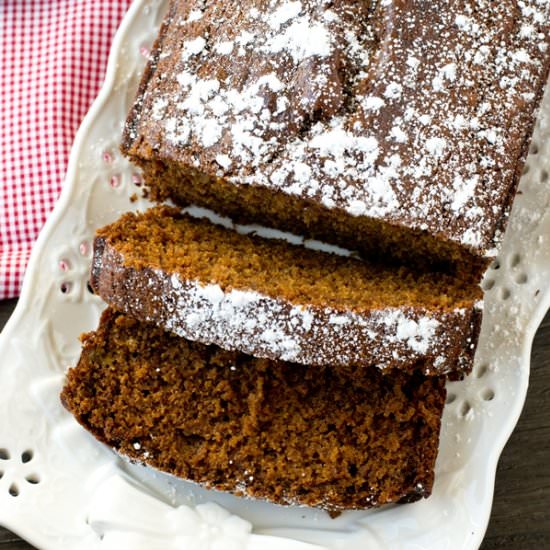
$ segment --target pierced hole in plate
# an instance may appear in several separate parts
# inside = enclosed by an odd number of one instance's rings
[[[58,264],[61,271],[65,272],[69,271],[70,267],[70,263],[69,261],[65,259],[61,259]]]
[[[79,247],[79,251],[82,256],[87,256],[90,250],[90,247],[88,242],[86,241],[84,241],[80,243]]]
[[[544,169],[541,173],[540,178],[541,183],[544,183],[548,181],[550,177],[548,172],[545,170]]]
[[[477,378],[481,378],[486,375],[489,369],[488,365],[484,364],[481,364],[477,370],[476,375]]]
[[[40,483],[41,481],[40,477],[38,474],[34,473],[31,474],[25,477],[25,480],[30,484],[31,484],[35,485]]]
[[[22,463],[26,463],[30,462],[33,458],[34,457],[34,453],[33,450],[29,449],[26,449],[21,455],[21,459]]]
[[[456,394],[450,392],[450,393],[447,394],[446,403],[447,404],[451,404],[455,401],[457,397]]]
[[[89,280],[88,279],[86,286],[87,290],[90,294],[94,295],[95,293],[93,289]]]
[[[466,417],[468,414],[472,409],[472,408],[469,402],[468,401],[464,401],[461,406],[460,409],[460,416],[462,417]]]
[[[521,258],[520,254],[516,253],[512,255],[510,259],[510,267],[514,268],[515,267],[519,265],[521,261]]]
[[[498,259],[495,259],[490,266],[490,269],[496,270],[500,269],[500,263]]]
[[[509,289],[505,288],[501,288],[500,291],[500,299],[502,300],[506,300],[510,298],[511,294]]]
[[[138,186],[138,187],[142,185],[142,179],[140,175],[136,173],[134,173],[131,178],[134,185]]]
[[[495,394],[494,390],[488,388],[484,390],[481,395],[482,399],[486,401],[491,401],[494,399],[495,395]]]
[[[104,151],[102,154],[102,160],[106,163],[111,163],[114,159],[114,158],[113,154],[109,151]]]
[[[119,175],[114,175],[112,176],[111,177],[109,183],[112,188],[117,188],[119,187],[121,182],[120,177]]]
[[[534,155],[538,154],[539,150],[538,144],[534,142],[533,142],[530,147],[529,149],[529,153],[533,155]]]
[[[528,277],[526,273],[520,273],[516,276],[515,281],[518,284],[523,284],[527,283],[528,279]]]
[[[8,491],[11,496],[15,497],[19,496],[19,490],[18,486],[14,483],[12,484],[11,484]]]
[[[482,283],[482,289],[486,291],[487,291],[491,290],[494,286],[495,284],[495,280],[491,279],[488,279]]]
[[[0,460],[9,460],[10,458],[10,454],[7,448],[0,448]]]
[[[60,286],[60,289],[61,293],[65,294],[69,294],[72,288],[72,284],[69,282],[62,282]]]

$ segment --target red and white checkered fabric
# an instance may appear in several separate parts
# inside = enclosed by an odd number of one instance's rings
[[[17,296],[33,243],[59,195],[64,177],[71,145],[78,127],[98,92],[102,83],[113,36],[131,0],[0,0],[0,299]]]

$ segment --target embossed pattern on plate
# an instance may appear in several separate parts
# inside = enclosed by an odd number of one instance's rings
[[[122,211],[146,207],[139,173],[117,152],[122,123],[135,92],[146,54],[156,34],[166,1],[135,0],[115,40],[104,87],[76,138],[63,195],[34,249],[17,309],[0,338],[0,418],[0,522],[42,549],[189,549],[193,548],[254,549],[414,549],[433,550],[477,548],[482,539],[490,513],[496,466],[500,452],[516,423],[525,398],[529,373],[529,354],[533,335],[550,302],[550,94],[546,97],[501,254],[484,278],[485,314],[474,372],[465,382],[449,384],[449,402],[444,415],[436,484],[432,498],[418,503],[365,512],[348,512],[333,520],[324,512],[303,508],[287,508],[204,490],[194,485],[123,461],[83,431],[62,407],[58,398],[65,370],[77,361],[79,351],[78,334],[94,328],[104,304],[87,290],[87,282],[94,228],[114,220]],[[139,197],[132,204],[128,198],[135,193]]]

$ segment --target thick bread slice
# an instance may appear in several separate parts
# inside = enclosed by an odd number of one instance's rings
[[[129,458],[204,486],[279,503],[315,506],[332,511],[367,508],[390,502],[416,500],[431,494],[445,392],[444,378],[396,373],[385,375],[375,369],[312,367],[260,359],[187,340],[107,309],[97,330],[85,336],[78,366],[69,370],[61,400],[81,424],[97,438]]]
[[[260,357],[285,360],[311,365],[341,365],[376,366],[382,369],[396,368],[411,372],[421,367],[426,374],[462,373],[470,370],[479,331],[481,290],[478,286],[438,272],[418,272],[402,267],[388,266],[308,249],[282,241],[241,234],[201,219],[195,219],[167,207],[158,207],[141,214],[126,214],[114,223],[99,230],[95,240],[91,283],[94,290],[111,306],[144,321],[151,321],[183,337]]]

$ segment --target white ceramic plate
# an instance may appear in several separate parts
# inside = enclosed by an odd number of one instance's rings
[[[449,403],[445,411],[434,493],[429,500],[366,512],[348,512],[333,520],[324,512],[303,508],[286,508],[200,489],[192,484],[124,462],[82,430],[60,404],[58,397],[66,368],[76,363],[79,352],[78,334],[94,328],[103,305],[86,287],[94,228],[116,219],[122,211],[147,206],[142,198],[131,204],[128,197],[139,190],[139,174],[117,151],[121,128],[145,61],[143,54],[155,37],[165,6],[163,1],[138,0],[133,3],[115,39],[104,88],[79,131],[73,149],[63,194],[35,247],[17,309],[0,338],[0,522],[42,549],[110,549],[155,550],[288,548],[457,550],[477,548],[483,537],[490,513],[496,465],[501,451],[519,417],[528,384],[530,347],[535,330],[550,304],[550,97],[548,93],[499,261],[485,276],[486,299],[484,321],[473,375],[466,382],[449,384]]]

